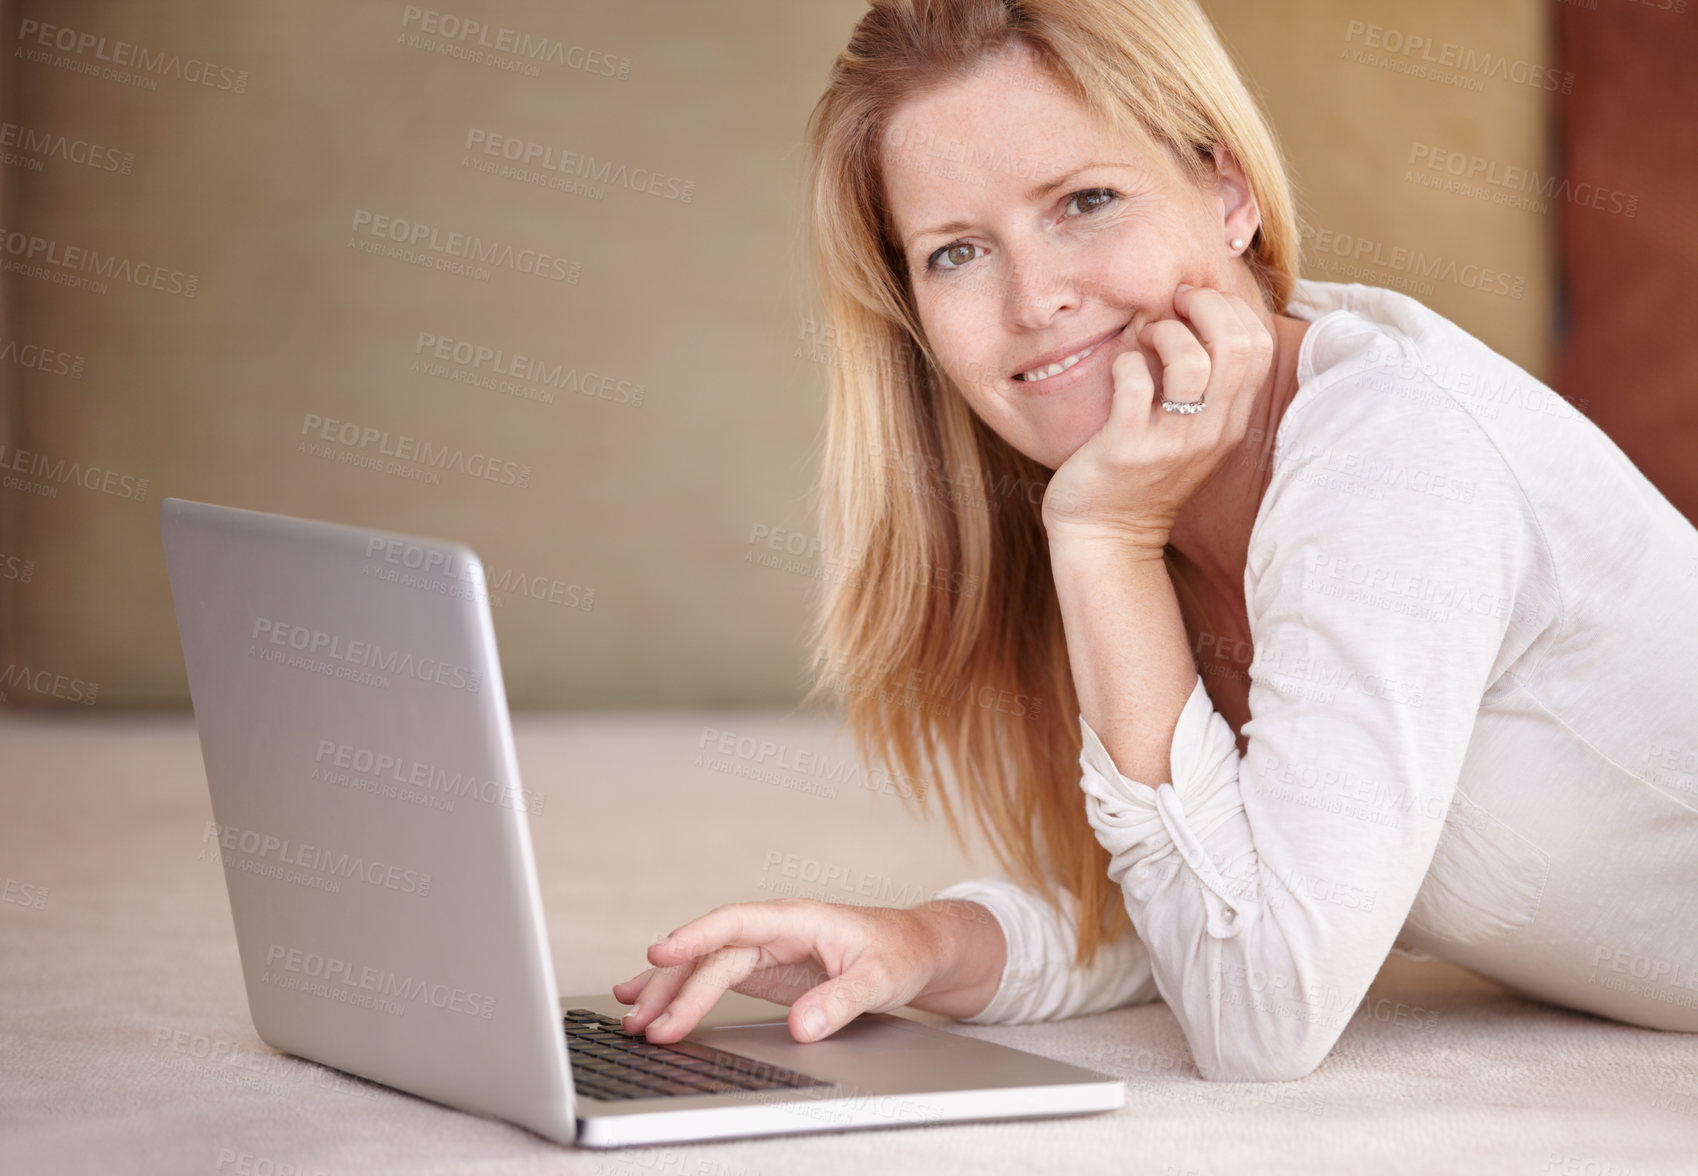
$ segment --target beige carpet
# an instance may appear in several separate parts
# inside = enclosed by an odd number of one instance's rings
[[[1588,1176],[1698,1172],[1698,1037],[1638,1029],[1518,999],[1458,967],[1392,957],[1325,1064],[1298,1083],[1212,1084],[1198,1078],[1175,1020],[1162,1003],[1057,1024],[959,1029],[1124,1077],[1127,1108],[1090,1118],[889,1129],[596,1153],[556,1147],[521,1130],[349,1080],[266,1049],[249,1022],[222,877],[201,841],[209,810],[197,740],[186,712],[121,716],[0,714],[0,1174],[129,1173],[350,1176],[357,1173],[586,1172],[614,1176],[737,1176],[741,1174],[1101,1172],[1210,1176],[1243,1173],[1477,1173]],[[907,904],[984,869],[959,857],[941,829],[917,824],[891,794],[790,775],[777,782],[745,778],[696,759],[710,728],[842,755],[848,743],[824,720],[758,712],[520,714],[515,722],[524,782],[547,799],[531,823],[562,993],[601,991],[641,970],[647,942],[715,904],[795,893],[853,901],[800,880],[837,866]]]

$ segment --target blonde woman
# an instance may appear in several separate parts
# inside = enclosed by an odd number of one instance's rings
[[[1294,1080],[1322,1063],[1392,949],[1454,961],[1536,999],[1655,1029],[1698,1031],[1698,534],[1596,427],[1523,371],[1412,298],[1370,286],[1301,281],[1292,195],[1274,136],[1192,0],[875,0],[838,61],[809,125],[813,256],[835,336],[874,345],[833,369],[822,500],[830,559],[860,569],[821,601],[819,688],[843,695],[864,758],[931,780],[953,831],[961,808],[989,835],[1005,875],[961,883],[911,911],[788,900],[717,907],[649,949],[650,969],[615,988],[630,1030],[664,1043],[684,1037],[727,987],[791,1004],[792,1035],[817,1041],[863,1012],[910,1005],[975,1022],[1033,1022],[1165,999],[1209,1080]]]

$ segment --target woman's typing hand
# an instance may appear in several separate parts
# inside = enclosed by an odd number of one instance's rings
[[[1000,926],[984,905],[963,901],[939,901],[908,909],[854,906],[798,897],[769,901],[723,905],[684,925],[647,950],[651,968],[612,988],[615,999],[636,1005],[625,1017],[624,1028],[661,1044],[676,1042],[691,1032],[727,989],[791,1006],[789,1028],[796,1041],[807,1042],[829,1036],[862,1012],[880,1012],[904,1006],[960,1018],[982,1011],[998,991],[1007,949]]]

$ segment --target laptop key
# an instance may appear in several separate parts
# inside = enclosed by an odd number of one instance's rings
[[[587,1087],[595,1093],[596,1097],[628,1097],[635,1088],[613,1079],[604,1079]]]
[[[698,1090],[690,1085],[680,1082],[668,1080],[662,1080],[656,1083],[657,1089],[662,1093],[671,1095],[684,1094],[707,1093]]]
[[[688,1040],[684,1040],[673,1044],[670,1048],[678,1053],[712,1062],[719,1063],[737,1056],[710,1046],[702,1045]]]
[[[732,1090],[736,1089],[735,1085],[729,1082],[714,1078],[698,1075],[693,1081],[699,1089],[709,1090],[716,1092]]]

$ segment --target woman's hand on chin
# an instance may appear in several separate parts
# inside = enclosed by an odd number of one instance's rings
[[[1161,359],[1160,390],[1168,401],[1207,403],[1204,411],[1185,415],[1160,408],[1155,375],[1143,350],[1129,351],[1116,357],[1110,372],[1115,394],[1104,426],[1062,463],[1048,483],[1041,512],[1050,540],[1105,539],[1160,555],[1180,509],[1245,437],[1257,390],[1271,369],[1274,340],[1247,303],[1235,294],[1211,288],[1181,285],[1173,302],[1181,318],[1152,321],[1139,331],[1138,342]]]

